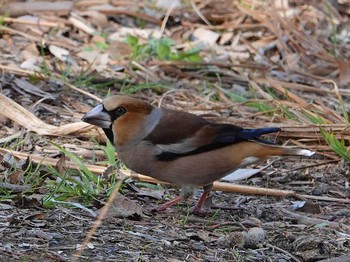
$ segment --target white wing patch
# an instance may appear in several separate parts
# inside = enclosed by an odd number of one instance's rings
[[[193,143],[195,139],[191,138],[187,138],[189,139],[185,139],[178,143],[168,144],[160,144],[156,146],[157,148],[157,154],[161,154],[165,152],[168,152],[178,154],[184,154],[192,151],[197,149],[198,147],[193,144],[195,143]]]

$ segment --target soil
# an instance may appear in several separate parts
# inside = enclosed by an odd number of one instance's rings
[[[105,161],[105,155],[95,145],[91,138],[80,134],[57,135],[34,132],[13,120],[25,111],[8,110],[14,114],[12,120],[0,113],[0,154],[0,261],[274,261],[278,262],[317,261],[340,262],[350,261],[350,215],[349,164],[336,155],[323,140],[318,127],[312,121],[319,117],[330,130],[336,130],[338,138],[349,138],[347,113],[349,105],[345,98],[348,94],[349,76],[348,4],[343,1],[331,1],[313,6],[311,1],[291,1],[288,11],[278,12],[261,1],[197,1],[198,8],[185,5],[171,13],[168,7],[158,14],[142,1],[128,5],[126,1],[112,1],[117,12],[87,10],[90,4],[103,5],[97,1],[81,1],[73,7],[71,1],[58,1],[64,6],[51,17],[41,12],[37,5],[25,5],[24,14],[38,13],[37,20],[15,20],[5,17],[6,25],[1,25],[0,49],[1,55],[0,94],[21,106],[47,124],[58,126],[81,122],[81,116],[97,104],[92,95],[102,98],[109,93],[128,92],[155,104],[199,114],[212,120],[240,125],[245,127],[282,126],[286,128],[277,137],[279,143],[301,146],[317,151],[316,156],[269,159],[256,166],[263,169],[253,176],[235,183],[263,188],[291,190],[297,194],[281,197],[213,192],[205,205],[213,213],[204,217],[189,213],[190,209],[200,197],[201,189],[195,193],[194,198],[161,212],[153,212],[154,208],[179,194],[179,189],[173,186],[155,185],[129,179],[125,181],[116,199],[99,225],[96,216],[107,201],[105,191],[88,203],[79,202],[73,195],[50,208],[44,207],[43,202],[49,180],[60,182],[47,174],[47,165],[37,170],[33,177],[25,167],[14,172],[12,159],[3,149],[12,149],[22,153],[60,159],[62,155],[53,142],[82,157],[88,162],[96,158]],[[196,65],[187,60],[162,61],[164,54],[157,54],[144,59],[147,45],[155,28],[174,41],[168,55],[184,55],[190,46],[188,42],[197,35],[201,41],[209,41],[212,46],[199,52],[204,60]],[[131,32],[138,41],[140,55],[122,40]],[[99,88],[83,85],[89,81],[101,84]],[[161,24],[169,18],[166,28],[161,29]],[[126,204],[124,210],[115,201]],[[55,169],[65,168],[63,163]]]

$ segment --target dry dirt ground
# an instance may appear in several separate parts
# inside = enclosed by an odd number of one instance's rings
[[[213,215],[205,218],[189,214],[189,207],[195,204],[193,200],[162,212],[151,212],[154,207],[179,193],[178,189],[171,187],[157,186],[153,188],[132,180],[126,180],[122,190],[122,194],[144,211],[119,216],[111,211],[93,236],[79,261],[153,261],[157,258],[161,261],[319,261],[330,257],[346,256],[350,249],[349,203],[338,202],[347,199],[349,192],[346,186],[349,177],[349,167],[347,163],[327,159],[321,156],[315,156],[309,159],[296,157],[275,159],[261,164],[266,169],[239,183],[265,188],[293,190],[298,194],[335,197],[340,201],[327,201],[288,197],[242,195],[224,192],[216,192],[211,196]],[[76,255],[78,250],[96,219],[85,210],[70,207],[59,203],[52,209],[45,209],[38,200],[44,192],[39,189],[34,193],[10,198],[1,202],[1,229],[0,248],[2,261],[71,261]],[[90,140],[80,140],[74,137],[60,138],[41,136],[26,131],[10,123],[6,127],[16,133],[20,130],[23,141],[20,151],[47,154],[56,158],[60,155],[49,143],[50,139],[73,149],[79,147],[92,149]],[[54,112],[63,106],[70,109],[74,105],[86,103],[85,98],[72,92],[68,95],[61,92],[56,100],[41,103],[36,114],[47,122],[56,116],[64,122],[69,122]],[[30,104],[30,97],[21,97],[13,90],[4,87],[3,92],[27,108],[26,99]],[[105,198],[105,195],[94,204],[85,205],[96,212]],[[5,176],[9,170],[2,165],[1,170]],[[51,107],[51,112],[46,111],[44,107]],[[198,199],[200,191],[193,197]],[[74,198],[66,201],[74,202]]]
[[[179,6],[172,9],[163,1],[162,7],[151,5],[146,1],[57,1],[21,5],[23,1],[3,1],[0,42],[0,207],[0,261],[156,261],[326,261],[333,262],[350,261],[350,215],[349,164],[332,151],[320,134],[319,123],[327,131],[334,131],[338,139],[344,138],[346,148],[350,137],[348,125],[350,69],[349,4],[345,1],[219,1],[178,1]],[[73,194],[52,191],[53,186],[59,185],[68,163],[55,143],[82,157],[86,163],[94,164],[93,174],[100,175],[105,189],[112,183],[108,172],[100,172],[106,157],[92,137],[103,143],[106,139],[101,132],[80,122],[81,117],[109,93],[131,93],[154,104],[195,113],[212,120],[251,127],[280,126],[283,131],[267,139],[317,151],[316,155],[309,158],[294,157],[271,159],[259,164],[261,172],[235,183],[273,190],[266,194],[214,192],[206,205],[214,211],[210,217],[200,217],[188,213],[200,195],[200,189],[191,200],[162,212],[151,211],[158,205],[180,193],[176,187],[141,182],[131,179],[126,180],[106,216],[88,242],[84,242],[96,223],[96,215],[107,201],[107,190],[97,193],[87,201],[81,197],[84,192]],[[185,56],[197,42],[202,49],[198,54],[202,59],[199,64]],[[124,41],[128,34],[140,41],[132,47]],[[163,35],[166,42],[154,49],[157,38],[154,33]],[[280,189],[295,192],[282,196],[271,196]],[[33,160],[29,166],[19,160],[20,154]],[[48,207],[43,204],[48,195],[56,200]],[[287,2],[283,8],[275,6],[272,2]],[[46,157],[54,162],[41,162],[39,157]],[[15,159],[6,150],[16,150]],[[167,45],[170,38],[175,43]]]
[[[295,211],[296,199],[291,198],[255,197],[216,192],[213,197],[213,202],[219,211],[209,219],[187,214],[188,208],[185,204],[160,213],[152,213],[146,210],[160,202],[125,189],[125,195],[143,207],[145,216],[124,218],[106,218],[98,229],[79,261],[154,261],[158,259],[162,261],[318,261],[331,257],[346,255],[349,251],[349,204],[327,203],[320,201],[308,201],[306,206]],[[22,208],[1,204],[1,261],[70,261],[95,219],[88,216],[86,212],[60,207],[50,210],[39,208]],[[308,183],[300,189],[303,193],[312,191],[339,190],[338,184],[344,179],[340,174],[344,167],[325,167],[321,170],[310,168],[308,174],[304,172],[286,172],[282,179],[278,175],[278,182],[264,173],[253,179],[249,179],[247,183],[289,188],[291,183],[298,181],[303,182],[312,181],[313,187]],[[314,173],[323,172],[322,179],[314,178]],[[175,189],[169,189],[169,195],[175,193]],[[303,165],[311,162],[303,160]],[[276,165],[283,165],[280,160]]]

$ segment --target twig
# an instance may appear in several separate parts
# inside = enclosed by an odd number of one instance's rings
[[[297,83],[292,83],[284,81],[274,79],[271,77],[266,77],[262,78],[252,78],[252,80],[262,85],[267,85],[282,86],[287,89],[301,90],[305,92],[307,92],[324,95],[325,94],[332,94],[335,92],[332,90],[324,89],[319,87],[319,86],[315,87]],[[350,95],[350,91],[345,89],[339,89],[339,93],[343,95]],[[320,82],[324,82],[326,81],[322,81]]]
[[[147,69],[147,68],[136,61],[133,60],[131,63],[142,71],[151,76],[152,76],[153,79],[151,80],[155,81],[159,81],[159,79],[151,70]],[[146,79],[148,78],[146,76],[142,76]]]
[[[320,162],[318,162],[314,164],[307,165],[286,170],[285,172],[290,172],[297,171],[297,170],[309,168],[319,166],[326,165],[330,164],[337,163],[341,160],[339,159],[335,159],[337,160],[332,160]],[[278,171],[274,171],[268,174],[270,174],[270,175],[275,173]]]
[[[267,242],[266,246],[271,248],[271,249],[279,251],[284,254],[288,256],[293,259],[293,260],[297,262],[301,262],[301,260],[300,260],[287,251],[283,249],[276,246],[272,245],[268,243]]]
[[[193,0],[188,1],[190,2],[191,6],[198,16],[210,27],[212,27],[212,25],[200,11],[196,5]]]
[[[82,122],[70,123],[59,127],[47,124],[19,104],[15,102],[9,98],[0,93],[0,114],[8,118],[31,131],[33,131],[39,134],[44,135],[63,136],[71,134],[78,134],[82,136],[88,136],[93,134],[92,130],[96,130],[90,125]]]
[[[54,39],[45,39],[47,38],[33,36],[29,34],[13,29],[6,26],[0,26],[0,31],[4,31],[10,34],[17,35],[19,35],[23,37],[28,40],[30,40],[39,44],[40,45],[44,44],[43,43],[51,45],[51,44],[60,46],[70,50],[72,49],[72,46],[58,41]]]
[[[193,28],[203,28],[215,30],[220,30],[224,29],[229,30],[250,29],[253,29],[266,28],[266,27],[263,23],[249,24],[248,23],[244,24],[236,24],[233,22],[228,22],[224,24],[216,25],[204,25],[200,23],[193,23],[188,21],[183,21],[181,25]]]
[[[165,29],[166,25],[171,13],[173,10],[175,6],[174,2],[173,4],[170,4],[170,7],[169,7],[165,16],[162,22],[162,24],[157,36],[158,38],[162,38],[161,37]]]
[[[281,208],[282,215],[287,218],[293,219],[299,221],[297,222],[301,224],[310,225],[325,224],[331,228],[338,230],[342,227],[343,227],[348,231],[346,232],[350,232],[350,226],[346,225],[342,223],[334,222],[323,219],[318,218],[310,217],[293,212],[290,211],[284,208]]]
[[[33,21],[16,18],[6,17],[2,19],[4,20],[3,21],[10,23],[24,24],[31,25],[43,26],[52,27],[56,27],[63,28],[65,25],[61,23],[45,21],[37,20],[39,21]]]
[[[1,69],[7,72],[11,72],[17,75],[25,76],[30,75],[35,75],[35,72],[34,71],[26,70],[18,68],[16,68],[9,66],[4,65],[0,65],[0,69]]]
[[[14,73],[18,75],[27,76],[33,76],[37,74],[37,72],[29,70],[25,70],[4,65],[0,65],[0,69],[4,70],[5,71],[9,71]],[[92,94],[73,85],[65,81],[64,84],[66,85],[70,88],[93,99],[97,101],[101,101],[102,100],[98,97]],[[57,78],[59,78],[59,75],[56,75]]]
[[[340,94],[338,86],[333,80],[324,80],[320,82],[325,82],[333,84],[334,87],[334,91],[336,95],[340,105],[342,113],[344,118],[348,125],[348,120],[349,118],[347,110],[343,99],[341,95]]]
[[[180,61],[161,61],[155,60],[149,62],[149,65],[158,65],[162,66],[166,65],[181,66],[197,66],[195,67],[202,66],[215,66],[223,68],[235,68],[233,67],[242,68],[249,68],[259,70],[266,70],[266,67],[262,65],[250,63],[230,63],[208,62],[200,62]]]
[[[108,15],[125,15],[142,19],[158,25],[161,25],[162,21],[159,20],[151,16],[144,14],[126,10],[122,10],[110,9],[111,8],[107,9],[99,10],[99,12]]]
[[[91,98],[99,102],[102,100],[98,97],[88,92],[73,85],[67,82],[65,82],[65,86],[66,85],[72,89]]]
[[[334,198],[335,197],[318,196],[299,194],[293,191],[287,190],[272,189],[241,185],[234,184],[222,182],[214,182],[213,190],[236,193],[252,195],[274,196],[277,197],[290,197],[290,196],[301,199],[310,199],[322,201],[345,203],[350,203],[350,199]],[[54,159],[20,152],[14,151],[8,149],[0,148],[0,152],[4,152],[9,153],[21,159],[26,159],[29,157],[35,163],[40,163],[44,165],[56,166],[58,159]],[[127,176],[144,182],[157,183],[171,185],[171,183],[160,181],[156,179],[143,175],[134,172],[130,170],[121,170],[122,173]],[[106,167],[99,166],[86,164],[87,168],[93,173],[101,175],[105,171]],[[66,161],[67,168],[78,169],[75,163],[71,161]]]
[[[332,258],[328,258],[323,260],[319,260],[318,262],[349,262],[350,260],[350,254],[345,254],[345,255]]]
[[[75,207],[83,210],[90,214],[91,216],[95,218],[96,216],[97,218],[97,214],[92,210],[88,208],[87,208],[80,204],[75,202],[59,201],[60,200],[51,199],[52,202],[55,203],[67,205],[71,205]]]
[[[106,204],[104,205],[99,214],[97,218],[89,231],[82,244],[74,255],[71,261],[73,262],[77,262],[82,255],[83,250],[84,251],[91,240],[93,236],[102,223],[116,196],[123,182],[123,180],[119,180],[116,185]]]
[[[7,183],[0,183],[0,188],[11,190],[15,192],[21,192],[31,189],[31,187],[26,185],[18,185]]]

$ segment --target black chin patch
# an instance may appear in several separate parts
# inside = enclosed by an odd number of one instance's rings
[[[106,127],[106,129],[104,128],[103,130],[105,133],[107,137],[111,142],[113,144],[114,137],[113,133],[111,129],[107,129]]]

